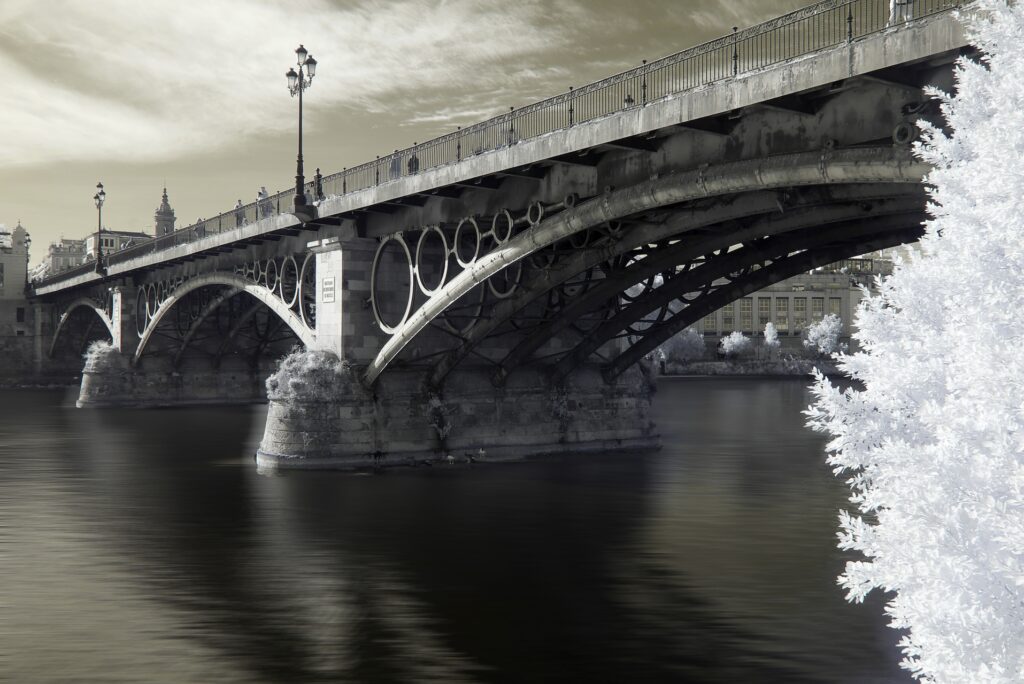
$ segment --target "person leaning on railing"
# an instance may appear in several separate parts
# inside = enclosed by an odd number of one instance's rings
[[[269,194],[264,186],[261,187],[257,194],[257,204],[259,208],[260,217],[265,218],[271,216],[273,212],[273,208],[270,199]]]
[[[915,0],[890,0],[890,12],[889,25],[893,25],[905,22],[912,19],[913,11],[913,5]]]

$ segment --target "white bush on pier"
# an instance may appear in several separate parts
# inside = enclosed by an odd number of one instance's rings
[[[864,559],[849,562],[840,581],[855,602],[874,589],[896,592],[887,607],[893,627],[908,630],[901,644],[906,656],[904,666],[923,682],[1024,682],[1024,242],[1024,4],[978,0],[988,18],[972,20],[976,43],[986,50],[988,66],[962,61],[957,70],[958,96],[942,100],[954,139],[927,128],[919,153],[936,166],[929,179],[934,206],[923,243],[924,256],[899,266],[892,277],[880,281],[878,294],[865,299],[856,315],[861,353],[841,356],[840,367],[864,388],[842,392],[819,376],[809,417],[812,426],[831,435],[829,463],[849,480],[857,513],[842,513],[840,547],[861,553]]]
[[[296,349],[279,361],[276,372],[267,379],[266,384],[269,399],[276,401],[321,402],[345,396],[352,383],[352,376],[349,364],[344,360],[339,360],[334,354],[323,351],[310,351],[302,349]]]

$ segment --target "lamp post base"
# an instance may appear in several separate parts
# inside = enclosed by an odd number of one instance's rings
[[[296,204],[292,213],[304,223],[307,223],[317,218],[318,216],[317,208],[310,204]]]

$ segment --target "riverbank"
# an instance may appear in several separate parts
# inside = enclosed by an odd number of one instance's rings
[[[815,367],[826,375],[842,375],[834,361],[826,359],[810,359],[787,357],[782,359],[764,360],[747,359],[733,360],[680,362],[666,361],[662,370],[662,375],[669,376],[739,376],[762,377],[778,377],[811,376]]]
[[[0,379],[0,389],[5,390],[31,390],[64,389],[78,386],[80,382],[80,378],[69,378],[71,379],[43,380],[24,380]]]

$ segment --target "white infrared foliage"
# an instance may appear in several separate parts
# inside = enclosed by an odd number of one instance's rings
[[[855,389],[840,390],[818,375],[808,424],[830,435],[828,463],[851,484],[854,511],[841,513],[840,548],[859,552],[861,559],[850,561],[839,581],[855,602],[874,589],[894,592],[887,608],[893,628],[903,629],[904,666],[923,682],[1011,683],[1024,681],[1024,238],[1024,3],[978,0],[966,16],[974,43],[987,55],[982,63],[961,61],[957,67],[957,97],[940,96],[952,137],[926,126],[918,154],[935,166],[928,179],[933,206],[922,243],[923,255],[898,266],[892,276],[880,281],[878,293],[863,300],[856,317],[860,353],[840,356],[839,367],[857,381]]]
[[[766,322],[764,329],[764,334],[763,347],[770,353],[779,348],[781,343],[779,339],[776,326],[771,322]]]
[[[819,321],[812,324],[805,330],[803,343],[804,347],[821,356],[830,356],[837,352],[842,350],[839,340],[842,330],[842,321],[836,314],[829,314]]]
[[[726,356],[733,358],[738,357],[750,351],[752,347],[752,341],[741,332],[735,330],[721,340],[721,347]]]
[[[706,349],[703,335],[692,328],[687,328],[668,340],[662,347],[665,357],[669,360],[679,362],[685,362],[700,359],[704,357]]]

